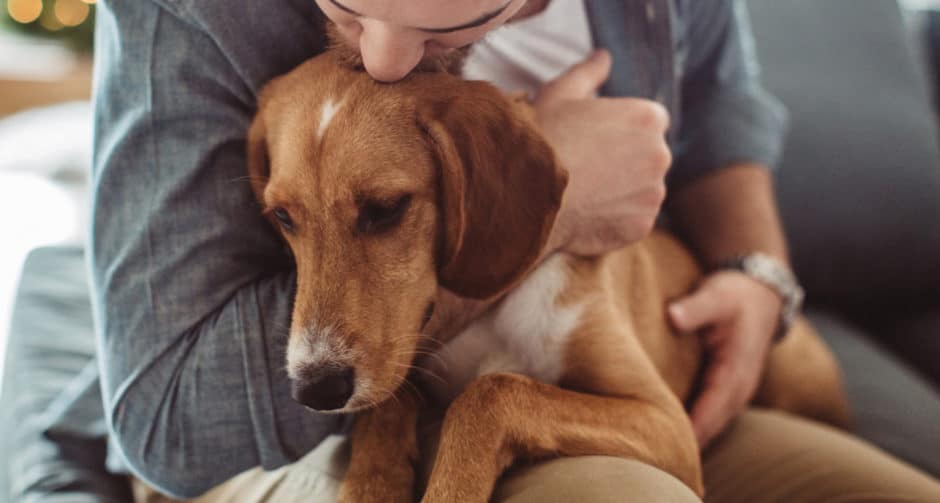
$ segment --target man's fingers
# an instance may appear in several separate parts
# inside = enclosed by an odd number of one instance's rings
[[[536,100],[538,102],[546,102],[590,98],[609,77],[612,62],[609,53],[602,49],[596,51],[587,59],[573,66],[560,76],[543,86]]]
[[[723,413],[724,404],[718,392],[702,396],[695,406],[695,413],[691,416],[693,429],[698,444],[700,448],[706,447],[717,434],[720,430],[720,417]]]
[[[723,429],[725,425],[736,413],[734,399],[734,387],[731,382],[732,378],[731,368],[725,364],[717,363],[707,371],[703,391],[696,400],[690,413],[694,431],[700,447],[704,447]]]
[[[692,294],[672,303],[668,309],[670,320],[679,331],[687,333],[696,331],[704,327],[728,318],[733,313],[733,305],[727,302],[725,298],[712,288],[703,288],[698,289]]]

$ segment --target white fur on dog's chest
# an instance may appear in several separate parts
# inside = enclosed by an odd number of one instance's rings
[[[431,372],[443,378],[443,382],[433,378],[427,383],[440,400],[450,401],[471,381],[481,375],[497,372],[512,372],[527,375],[545,383],[556,383],[563,375],[567,345],[572,332],[578,325],[583,305],[557,306],[556,298],[566,288],[570,271],[562,254],[549,258],[491,312],[474,322],[438,352],[439,358],[429,358],[425,364]]]

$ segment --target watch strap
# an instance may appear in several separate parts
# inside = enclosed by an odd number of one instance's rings
[[[782,298],[782,304],[780,316],[774,336],[774,342],[779,341],[786,335],[802,309],[805,293],[792,271],[784,263],[769,255],[761,253],[753,253],[738,256],[720,263],[715,270],[738,270],[775,291]]]

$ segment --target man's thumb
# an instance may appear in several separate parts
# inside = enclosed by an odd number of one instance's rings
[[[583,99],[591,97],[609,77],[612,64],[610,54],[605,49],[599,49],[586,59],[570,68],[564,73],[548,83],[543,87],[537,99],[539,101],[548,101],[578,99]]]
[[[717,322],[723,313],[715,295],[706,290],[699,289],[694,293],[670,304],[668,308],[668,314],[675,328],[682,332],[688,333],[696,331],[710,324]]]

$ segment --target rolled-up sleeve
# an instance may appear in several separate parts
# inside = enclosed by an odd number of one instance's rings
[[[670,186],[679,186],[706,173],[740,163],[753,163],[770,168],[774,168],[781,153],[787,121],[786,111],[780,103],[762,87],[750,23],[744,2],[737,0],[689,0],[678,2],[682,26],[677,71],[681,73],[681,119],[674,151],[675,161],[669,180]]]
[[[89,256],[104,401],[109,429],[129,467],[138,476],[175,497],[192,497],[244,470],[260,465],[271,469],[299,458],[337,428],[339,417],[313,414],[290,400],[284,358],[295,281],[289,256],[260,215],[246,179],[244,140],[253,112],[256,87],[250,68],[233,63],[233,48],[173,7],[181,1],[115,0],[102,3],[97,19],[92,234]],[[231,2],[232,18],[245,16],[244,26],[262,22],[267,2]],[[275,42],[256,30],[257,43],[245,43],[247,58],[264,59],[259,50],[277,51]],[[232,28],[218,37],[247,37]],[[306,42],[295,35],[295,44]]]

